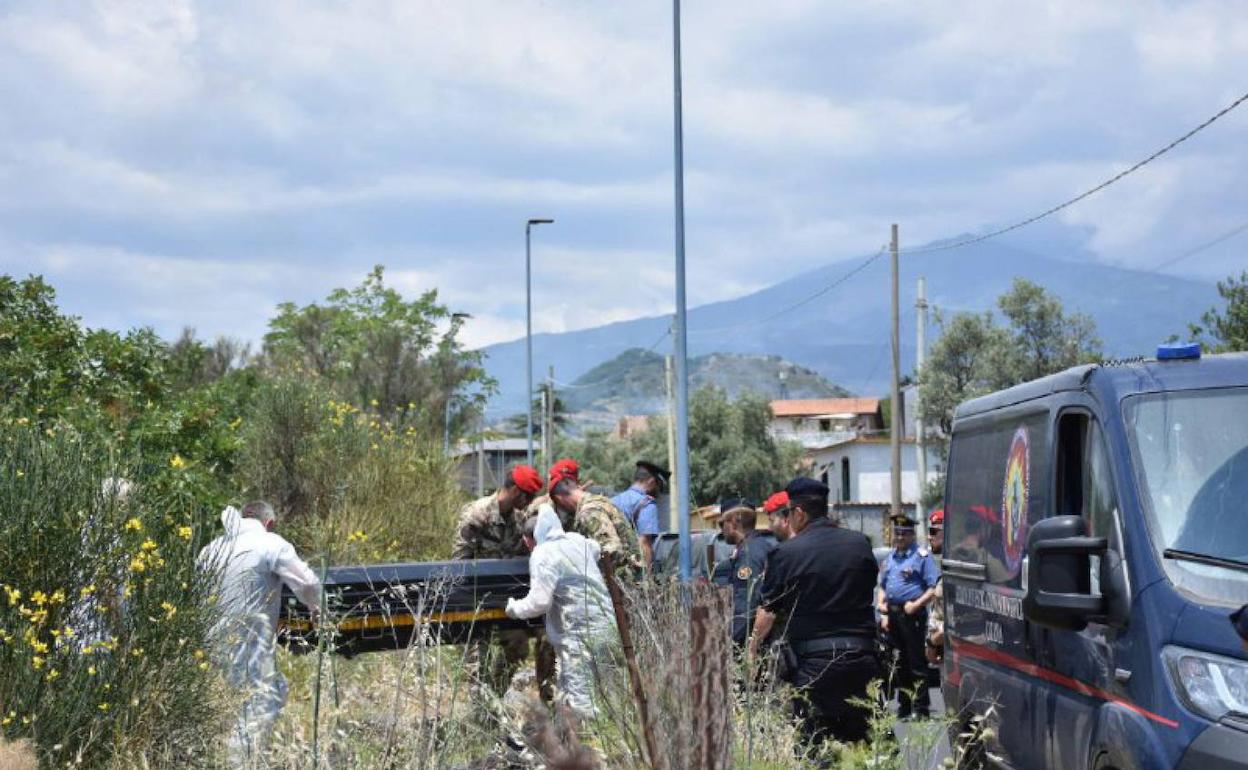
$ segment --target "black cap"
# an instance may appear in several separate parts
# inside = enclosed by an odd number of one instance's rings
[[[791,501],[795,502],[801,499],[819,498],[826,501],[830,488],[816,479],[805,477],[798,477],[789,482],[785,489]]]
[[[1248,605],[1247,603],[1229,617],[1241,639],[1248,641]]]
[[[907,514],[903,514],[892,517],[892,525],[894,529],[914,529],[916,526],[916,521]]]
[[[721,499],[718,504],[720,512],[725,512],[732,509],[742,507],[751,509],[756,507],[753,502],[747,498],[741,497],[727,497]]]
[[[662,490],[666,490],[672,472],[648,461],[643,460],[636,463],[636,468],[643,469],[653,477],[657,479]]]

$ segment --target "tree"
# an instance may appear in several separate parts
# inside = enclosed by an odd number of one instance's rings
[[[1014,341],[1017,371],[1014,376],[1017,382],[1029,381],[1070,367],[1086,361],[1100,359],[1100,341],[1096,336],[1094,322],[1086,314],[1065,314],[1060,300],[1046,291],[1043,287],[1021,278],[1015,278],[1012,289],[998,299],[998,306],[1009,323]]]
[[[743,496],[760,501],[787,482],[793,475],[800,452],[799,445],[774,441],[769,432],[771,414],[768,401],[760,395],[746,394],[732,401],[721,388],[700,388],[691,396],[689,418],[690,498],[697,505],[710,504],[726,496]],[[560,442],[560,456],[574,456],[582,465],[582,477],[613,488],[624,488],[631,482],[635,461],[645,459],[665,464],[667,455],[667,421],[662,417],[654,417],[646,429],[623,440],[612,440],[605,431],[591,433],[581,440]]]
[[[1231,276],[1217,284],[1218,293],[1226,303],[1225,309],[1221,312],[1216,308],[1211,308],[1202,315],[1200,324],[1192,324],[1190,328],[1191,336],[1195,339],[1201,339],[1207,332],[1214,340],[1206,346],[1215,352],[1248,351],[1248,271],[1244,271],[1239,277]]]
[[[453,433],[469,423],[495,388],[495,383],[484,371],[481,352],[465,350],[458,339],[465,317],[438,303],[436,290],[428,290],[413,301],[406,301],[398,291],[384,284],[384,268],[377,265],[357,288],[333,290],[324,303],[298,307],[293,303],[281,303],[264,340],[264,354],[270,366],[279,370],[318,376],[341,397],[383,416],[440,436],[449,401]]]
[[[943,440],[950,434],[955,408],[963,401],[1081,364],[1099,360],[1101,355],[1093,321],[1085,315],[1065,313],[1060,300],[1039,286],[1022,278],[1016,278],[1010,291],[998,298],[998,306],[1009,325],[998,326],[990,312],[957,314],[947,321],[936,315],[941,334],[934,344],[919,375],[921,408],[926,425],[945,450]]]

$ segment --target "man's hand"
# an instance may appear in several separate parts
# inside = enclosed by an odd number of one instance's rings
[[[885,633],[889,632],[889,616],[887,607],[876,609],[880,609],[879,618],[879,624],[881,628]]]
[[[921,610],[923,605],[918,602],[912,600],[904,603],[903,608],[904,613],[909,616],[913,616]]]
[[[505,614],[510,618],[515,619],[516,617],[514,608],[516,603],[515,597],[510,597],[512,598],[508,598],[507,603],[505,609]]]

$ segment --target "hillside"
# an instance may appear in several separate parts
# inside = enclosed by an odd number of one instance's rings
[[[604,412],[618,415],[655,413],[664,409],[665,387],[664,355],[638,348],[632,348],[586,372],[559,393],[567,409],[573,412]],[[845,390],[830,383],[818,373],[774,356],[714,353],[690,359],[690,386],[695,389],[708,385],[720,387],[733,396],[749,391],[774,399],[786,394],[792,398],[814,398],[847,395]]]
[[[990,310],[1017,275],[1036,282],[1057,295],[1068,310],[1087,313],[1095,320],[1107,356],[1120,357],[1151,354],[1157,343],[1186,330],[1188,323],[1219,302],[1214,283],[1103,264],[1087,248],[1088,233],[1060,226],[1035,228],[1014,238],[995,239],[956,249],[904,256],[901,263],[902,373],[912,371],[915,357],[915,298],[917,277],[926,276],[929,303],[941,313]],[[745,296],[689,309],[689,355],[707,355],[713,352],[777,356],[811,370],[857,394],[878,395],[887,391],[889,350],[888,259],[879,259],[842,285],[796,311],[767,320],[774,312],[834,282],[863,260],[859,258],[829,264]],[[567,382],[632,348],[650,348],[670,324],[670,316],[655,316],[558,334],[534,335],[534,367],[540,373],[553,364],[558,379]],[[490,406],[497,414],[523,409],[524,339],[486,347],[488,372],[500,382],[500,392]],[[654,350],[661,355],[671,348],[666,339]],[[929,325],[929,341],[939,335],[937,326]]]

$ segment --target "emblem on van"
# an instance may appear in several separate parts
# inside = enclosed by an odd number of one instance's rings
[[[1018,574],[1025,549],[1028,520],[1029,486],[1029,434],[1026,426],[1019,426],[1014,434],[1008,455],[1002,495],[1002,517],[1003,551],[1008,571],[1012,576]]]

